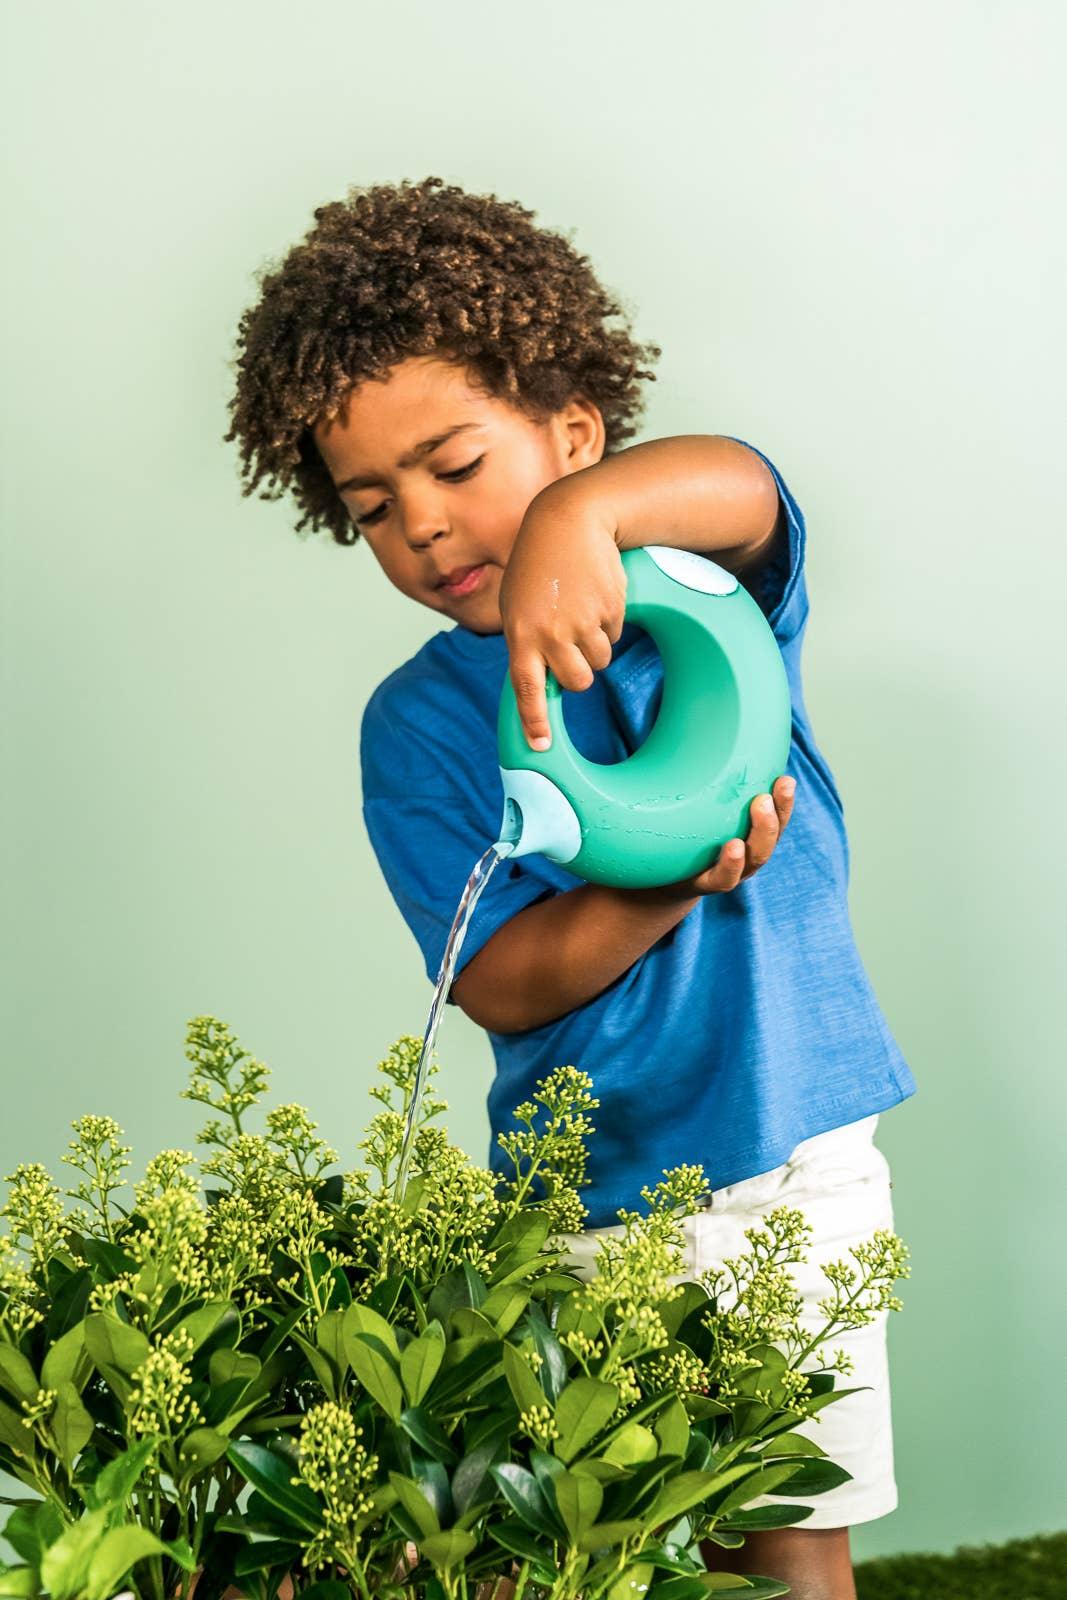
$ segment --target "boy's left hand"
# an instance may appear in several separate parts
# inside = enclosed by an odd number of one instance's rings
[[[533,749],[546,750],[551,743],[545,688],[547,670],[551,670],[562,688],[578,691],[591,687],[596,671],[609,665],[624,624],[627,581],[607,508],[586,492],[576,493],[567,479],[555,480],[534,498],[520,527],[500,586],[499,603],[509,654],[509,670],[524,733]]]

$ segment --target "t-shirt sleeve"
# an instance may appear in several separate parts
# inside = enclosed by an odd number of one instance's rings
[[[370,840],[391,895],[420,948],[427,977],[436,984],[453,921],[474,866],[498,837],[504,801],[498,766],[486,774],[485,784],[472,785],[469,772],[442,757],[419,727],[417,708],[409,707],[401,714],[378,693],[369,701],[362,720],[360,742],[363,816]],[[521,860],[499,862],[479,899],[467,928],[452,983],[501,926],[527,906],[559,891]]]
[[[804,515],[777,467],[763,452],[746,440],[735,439],[761,458],[774,476],[786,520],[787,541],[779,555],[766,563],[754,577],[751,591],[764,613],[781,648],[798,644],[807,620],[809,608],[805,571],[806,529]]]

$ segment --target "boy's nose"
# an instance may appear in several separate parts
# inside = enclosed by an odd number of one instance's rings
[[[445,536],[448,530],[439,526],[434,528],[432,522],[426,531],[417,527],[408,526],[406,530],[406,536],[410,547],[414,550],[423,550],[437,540]]]

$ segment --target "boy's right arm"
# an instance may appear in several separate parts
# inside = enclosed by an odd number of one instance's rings
[[[701,874],[664,887],[627,890],[588,882],[525,908],[496,931],[452,985],[452,997],[476,1024],[499,1034],[529,1031],[565,1014],[599,995],[687,914],[704,894],[727,892],[766,863],[791,815],[793,801],[792,780],[782,777],[774,785],[773,802],[765,815],[754,800],[748,840],[724,848],[714,866]]]

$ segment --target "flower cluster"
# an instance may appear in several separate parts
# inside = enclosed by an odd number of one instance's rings
[[[210,1211],[203,1257],[209,1293],[214,1298],[233,1301],[240,1307],[249,1311],[268,1303],[271,1297],[267,1281],[270,1271],[274,1238],[268,1223],[245,1195],[225,1193],[219,1196]]]
[[[194,1341],[186,1329],[178,1328],[158,1341],[135,1372],[129,1402],[131,1431],[140,1436],[157,1436],[170,1440],[190,1426],[204,1422],[202,1412],[188,1391],[193,1377],[188,1363],[194,1349]]]
[[[671,1390],[680,1396],[691,1392],[704,1392],[709,1385],[710,1375],[707,1367],[694,1353],[683,1346],[679,1346],[674,1349],[656,1354],[642,1364],[641,1371],[642,1382],[651,1394]]]
[[[76,1138],[68,1143],[68,1152],[60,1159],[83,1173],[83,1178],[77,1187],[66,1191],[72,1198],[83,1201],[89,1212],[77,1211],[72,1220],[84,1228],[93,1213],[98,1217],[105,1236],[110,1239],[114,1237],[110,1198],[112,1193],[128,1182],[121,1174],[129,1165],[128,1156],[132,1147],[118,1142],[123,1131],[111,1117],[88,1114],[72,1123]]]
[[[880,1228],[874,1231],[872,1238],[851,1248],[850,1253],[865,1271],[863,1284],[853,1292],[857,1276],[856,1270],[843,1261],[823,1266],[822,1270],[833,1286],[836,1294],[819,1302],[819,1309],[834,1324],[855,1328],[869,1324],[881,1311],[902,1309],[902,1302],[891,1293],[891,1284],[897,1279],[910,1277],[909,1250],[896,1234]]]
[[[541,1449],[547,1451],[553,1442],[560,1438],[560,1432],[554,1418],[551,1406],[546,1404],[535,1406],[521,1412],[518,1421],[519,1430],[527,1435]]]
[[[38,1283],[12,1239],[9,1235],[0,1235],[0,1330],[16,1345],[23,1334],[43,1320],[43,1312],[38,1305],[39,1291]]]
[[[358,1564],[357,1549],[363,1527],[374,1511],[369,1491],[375,1482],[379,1457],[368,1453],[362,1442],[363,1429],[356,1424],[350,1409],[329,1400],[313,1406],[302,1419],[298,1455],[298,1473],[290,1481],[304,1484],[324,1500],[323,1527],[305,1553],[304,1562],[312,1572],[334,1557],[353,1570]]]
[[[555,1233],[579,1232],[587,1213],[576,1192],[584,1184],[588,1153],[585,1141],[594,1129],[588,1113],[601,1103],[591,1095],[592,1078],[569,1064],[538,1081],[534,1097],[515,1108],[513,1119],[526,1125],[524,1130],[498,1134],[496,1141],[515,1168],[516,1177],[502,1185],[509,1197],[511,1208],[517,1210],[530,1193],[543,1193],[543,1207]]]
[[[15,1247],[20,1247],[26,1251],[33,1269],[40,1269],[59,1246],[64,1234],[65,1214],[60,1192],[43,1166],[37,1163],[21,1163],[5,1178],[9,1186],[8,1200],[0,1212],[10,1220],[10,1238]]]

